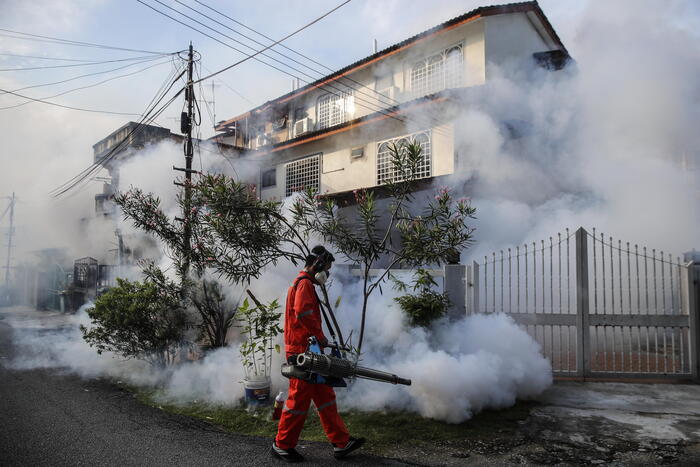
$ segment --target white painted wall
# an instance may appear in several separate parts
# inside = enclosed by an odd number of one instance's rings
[[[377,149],[380,142],[407,134],[399,122],[386,122],[381,136],[374,134],[373,130],[349,132],[328,137],[317,141],[291,148],[271,158],[268,163],[262,163],[261,171],[275,166],[277,183],[275,187],[261,188],[260,194],[263,199],[282,199],[285,193],[285,163],[321,152],[321,193],[335,193],[376,186],[377,180]],[[454,142],[452,125],[448,124],[431,129],[431,152],[432,176],[448,175],[454,171]],[[351,150],[358,147],[364,148],[364,155],[359,158],[351,158]]]
[[[487,79],[494,74],[496,67],[502,70],[515,69],[521,69],[526,66],[532,66],[532,53],[547,51],[553,48],[551,42],[549,44],[534,25],[527,13],[512,13],[485,17],[485,45],[486,75]]]

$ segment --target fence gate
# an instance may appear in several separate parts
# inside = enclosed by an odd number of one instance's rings
[[[479,262],[475,261],[465,268],[466,296],[466,314],[503,312],[509,315],[540,343],[545,357],[550,360],[555,376],[694,379],[698,378],[698,281],[700,262],[683,263],[669,254],[608,237],[602,234],[580,228],[574,233],[566,231],[548,239],[494,252]]]

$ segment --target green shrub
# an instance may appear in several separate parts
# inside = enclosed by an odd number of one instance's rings
[[[416,294],[408,294],[394,299],[399,305],[408,318],[411,326],[415,326],[428,327],[434,321],[445,315],[451,303],[446,293],[438,293],[431,289],[438,285],[427,270],[420,268],[416,271],[412,289],[419,292]],[[392,276],[392,279],[396,288],[402,291],[406,291],[408,287],[406,284]]]
[[[100,296],[96,301],[94,307],[86,311],[92,322],[90,327],[80,326],[84,340],[91,346],[96,348],[98,353],[109,351],[127,358],[139,358],[147,360],[152,364],[161,366],[172,363],[175,354],[183,339],[183,335],[188,326],[187,316],[177,294],[163,288],[173,285],[166,281],[160,284],[149,281],[140,282],[117,279],[118,285]]]

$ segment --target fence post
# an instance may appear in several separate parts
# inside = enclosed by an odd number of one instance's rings
[[[470,265],[466,265],[466,305],[466,314],[470,315],[474,313],[473,306],[473,267]]]
[[[682,273],[681,282],[681,291],[682,297],[681,308],[685,307],[689,317],[690,337],[690,368],[693,380],[698,381],[700,378],[700,345],[698,345],[698,339],[700,336],[700,259],[696,252],[684,254],[687,267],[681,268]]]
[[[448,316],[452,319],[458,319],[463,318],[466,314],[466,266],[459,264],[448,264],[444,266],[444,289],[451,303],[451,306],[448,311]]]
[[[473,285],[473,299],[472,306],[473,304],[472,313],[479,313],[480,309],[479,298],[479,279],[480,273],[479,264],[475,261],[472,262],[473,279],[472,283]]]
[[[576,269],[576,294],[577,316],[577,373],[581,376],[587,376],[590,372],[590,352],[589,348],[590,342],[589,315],[589,288],[588,265],[588,254],[587,249],[588,235],[585,228],[581,227],[575,232],[576,248],[576,255],[575,259]]]

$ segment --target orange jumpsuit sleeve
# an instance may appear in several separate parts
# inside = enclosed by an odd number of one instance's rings
[[[295,296],[294,309],[298,321],[305,329],[308,333],[308,337],[313,336],[322,341],[326,339],[323,333],[322,328],[320,312],[320,305],[316,296],[312,282],[309,280],[303,280],[299,282]]]

